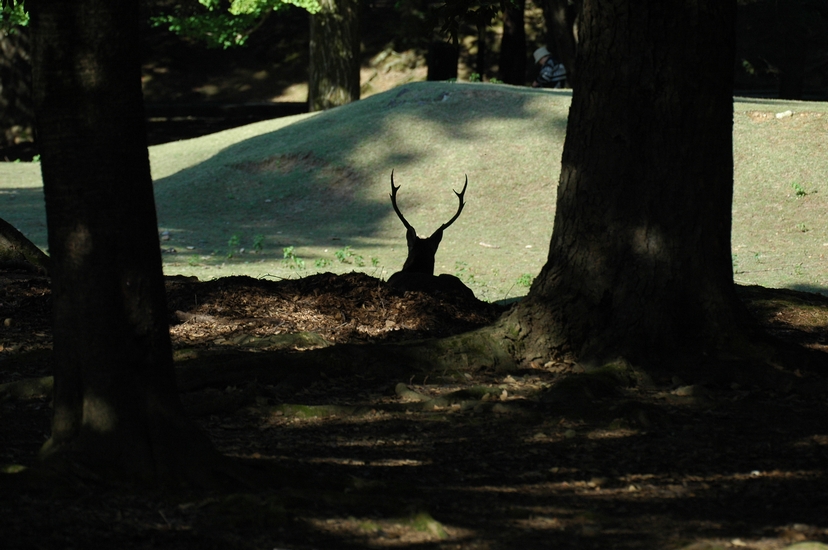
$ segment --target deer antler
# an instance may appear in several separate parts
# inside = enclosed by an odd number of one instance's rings
[[[455,190],[452,191],[457,195],[459,202],[458,209],[454,216],[447,222],[441,226],[437,231],[442,231],[449,227],[460,215],[465,205],[464,196],[468,183],[468,176],[466,175],[463,189],[459,193]],[[406,229],[414,229],[404,217],[398,207],[396,201],[396,195],[400,186],[395,186],[393,177],[394,173],[392,169],[391,178],[391,187],[392,191],[390,196],[393,208]]]
[[[396,194],[400,186],[395,186],[392,171],[391,176],[391,201],[394,210],[406,228],[406,239],[408,247],[408,255],[401,272],[433,275],[435,259],[435,255],[443,236],[443,231],[451,225],[460,215],[465,204],[464,197],[468,182],[468,176],[461,192],[454,191],[459,200],[458,210],[450,220],[439,228],[428,238],[418,237],[414,228],[409,224],[400,211],[396,203]]]
[[[397,190],[401,187],[394,185],[393,171],[392,169],[391,178],[391,187],[392,191],[390,196],[393,208],[407,230],[413,230],[413,227],[409,224],[400,211],[397,205],[396,200],[396,196]]]
[[[468,181],[468,177],[466,174],[464,186],[461,192],[459,193],[455,190],[452,191],[458,196],[459,202],[459,206],[457,211],[455,215],[447,222],[440,227],[438,231],[444,230],[450,226],[460,215],[463,209],[465,204],[464,199],[464,195],[467,187]]]

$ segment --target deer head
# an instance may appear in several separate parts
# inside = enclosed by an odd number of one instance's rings
[[[456,213],[450,220],[442,225],[429,238],[420,238],[413,227],[409,224],[400,211],[396,202],[396,194],[400,186],[394,186],[393,171],[391,177],[391,200],[394,210],[406,228],[406,237],[408,249],[408,255],[401,271],[403,273],[421,273],[433,276],[436,252],[443,236],[443,231],[451,225],[460,215],[464,206],[464,195],[468,182],[468,176],[461,192],[454,191],[459,200],[459,205]]]

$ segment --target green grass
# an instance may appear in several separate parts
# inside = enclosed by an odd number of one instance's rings
[[[164,253],[165,273],[194,275],[206,279],[240,273],[260,277],[297,277],[321,271],[345,272],[357,269],[384,278],[400,268],[406,255],[405,230],[389,205],[390,173],[394,169],[400,209],[421,235],[428,235],[452,216],[458,204],[452,190],[461,188],[465,174],[470,178],[464,213],[446,233],[437,256],[436,271],[459,275],[482,299],[495,300],[526,293],[531,275],[537,274],[545,261],[554,213],[555,196],[570,95],[561,91],[542,91],[495,84],[415,83],[326,112],[267,121],[195,139],[150,148],[160,228],[171,236],[161,244]],[[824,255],[828,252],[828,139],[828,104],[737,100],[734,106],[735,177],[733,251],[737,282],[816,290],[824,287]],[[0,163],[0,214],[45,249],[46,235],[38,165]],[[774,114],[790,109],[792,117],[776,118]]]

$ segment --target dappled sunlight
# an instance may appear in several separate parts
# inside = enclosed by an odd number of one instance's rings
[[[405,183],[412,217],[425,227],[442,223],[439,197],[465,174],[469,174],[468,212],[447,234],[438,257],[438,271],[455,274],[461,269],[474,274],[474,292],[500,299],[522,274],[537,274],[546,259],[570,94],[566,91],[546,91],[491,84],[425,83],[410,84],[328,112],[299,115],[264,121],[197,138],[149,147],[161,230],[171,230],[173,239],[163,243],[166,272],[210,278],[237,272],[294,277],[300,274],[283,268],[282,248],[295,245],[298,256],[314,261],[348,245],[367,258],[377,257],[391,273],[404,261],[404,240],[388,203],[388,176],[394,168]],[[828,195],[819,185],[827,171],[824,134],[828,103],[737,99],[734,103],[734,158],[733,259],[736,282],[824,292],[822,263],[828,241]],[[0,204],[4,217],[44,250],[47,245],[39,163],[0,163]],[[271,178],[252,175],[232,166],[310,152],[328,171],[311,168]],[[358,195],[332,213],[300,193],[320,194],[343,169],[355,174]],[[238,233],[248,253],[257,235],[264,235],[267,246],[262,255],[227,258],[229,240]]]
[[[92,253],[94,245],[91,233],[88,228],[82,225],[78,225],[65,237],[63,254],[67,263],[66,266],[71,269],[83,266],[88,256]]]
[[[468,212],[446,234],[437,259],[437,273],[457,274],[462,268],[477,295],[497,300],[505,296],[520,277],[540,271],[551,230],[557,173],[546,173],[549,158],[560,158],[569,96],[507,86],[442,82],[411,84],[344,106],[310,116],[294,117],[292,123],[279,126],[260,123],[202,138],[195,157],[202,161],[155,181],[160,228],[171,232],[171,243],[161,245],[185,256],[165,255],[165,271],[208,278],[216,276],[214,264],[222,263],[224,273],[245,262],[244,272],[294,277],[296,270],[286,271],[281,261],[282,248],[291,247],[298,258],[325,258],[327,250],[350,247],[365,258],[376,258],[389,273],[398,270],[405,258],[405,236],[388,202],[390,170],[397,170],[412,223],[426,231],[436,228],[454,213],[451,189],[460,187],[465,175],[469,175]],[[217,262],[234,235],[249,245],[258,234],[266,245],[257,258],[236,256]],[[532,213],[532,224],[511,223]],[[515,165],[515,158],[539,159]],[[324,269],[348,268],[334,263]],[[214,265],[200,273],[199,264]],[[223,148],[217,147],[217,139],[225,139]],[[168,145],[182,151],[182,144]]]
[[[180,530],[212,541],[239,531],[262,547],[289,547],[295,540],[316,547],[411,547],[484,543],[499,548],[685,548],[692,541],[775,550],[799,540],[824,540],[827,535],[821,498],[828,486],[822,460],[828,440],[822,395],[714,383],[690,386],[674,379],[663,387],[619,381],[613,392],[606,391],[576,364],[551,362],[505,372],[468,365],[453,373],[405,368],[395,359],[358,362],[358,368],[345,370],[329,351],[364,350],[354,326],[371,323],[378,338],[419,338],[401,314],[419,308],[436,322],[447,319],[427,297],[392,298],[364,275],[352,274],[281,282],[230,279],[205,283],[168,281],[170,313],[178,319],[172,330],[182,403],[222,453],[273,477],[272,484],[240,485],[236,479],[226,493],[190,494],[140,504],[147,517],[135,506],[135,496],[117,491],[101,497],[102,505],[83,504],[104,518],[85,527],[111,531],[111,510],[128,510],[131,516],[115,523],[119,529],[134,520],[143,536],[172,536]],[[6,315],[14,321],[5,330],[5,361],[31,357],[28,350],[51,345],[45,279],[6,281],[7,302],[22,305]],[[18,463],[41,447],[51,411],[41,389],[35,399],[6,401],[5,461]],[[772,303],[785,312],[796,304],[767,300],[775,291],[766,290],[751,299],[768,310],[762,323],[775,322],[791,332],[810,329],[809,318],[788,314],[773,322]],[[77,518],[78,516],[46,501],[24,513]],[[319,322],[329,328],[324,338],[307,338],[309,329],[322,332]],[[25,414],[26,439],[14,432]],[[346,281],[366,283],[365,292],[358,292]],[[30,501],[13,496],[19,507],[30,507]],[[106,403],[97,403],[95,415],[105,413]]]
[[[640,227],[632,229],[632,249],[633,253],[642,256],[657,257],[661,256],[665,248],[664,240],[658,229],[653,227]]]
[[[115,409],[107,400],[88,392],[83,396],[82,417],[82,424],[85,429],[89,429],[95,432],[102,433],[114,432],[117,429],[119,422]]]

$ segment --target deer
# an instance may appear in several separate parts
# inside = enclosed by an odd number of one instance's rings
[[[397,192],[400,186],[394,184],[394,173],[392,169],[391,178],[391,203],[394,210],[406,229],[406,238],[408,250],[408,254],[401,270],[389,277],[388,284],[392,289],[403,292],[407,291],[448,292],[462,295],[467,298],[474,298],[473,292],[467,287],[456,276],[445,274],[434,276],[435,256],[443,236],[443,232],[457,220],[462,212],[465,205],[464,197],[468,183],[467,175],[461,192],[453,190],[459,201],[458,209],[448,222],[443,224],[427,238],[419,237],[415,229],[404,217],[397,204]]]

